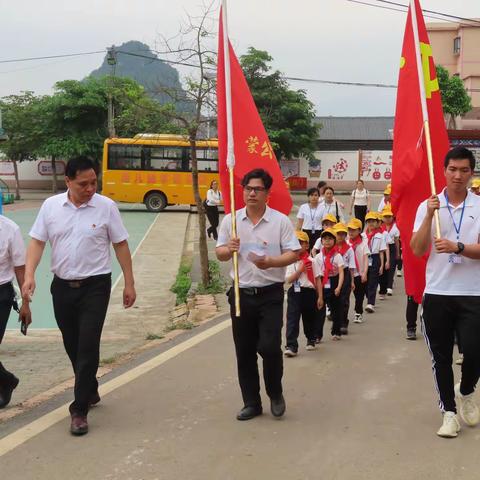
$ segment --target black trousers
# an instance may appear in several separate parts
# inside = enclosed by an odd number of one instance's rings
[[[300,292],[295,292],[293,285],[289,289],[287,295],[287,316],[286,339],[286,346],[294,352],[298,352],[298,342],[300,318],[302,319],[303,325],[303,330],[308,344],[315,344],[315,318],[318,312],[317,307],[317,294],[315,289],[311,288],[301,288]]]
[[[207,230],[208,235],[212,234],[215,241],[218,237],[217,229],[219,224],[219,214],[218,207],[216,206],[208,206],[207,204],[206,209],[206,214],[210,224],[210,226]]]
[[[235,309],[234,288],[230,289],[228,293],[232,322],[232,330],[236,353],[239,382],[245,406],[261,406],[259,371],[257,363],[257,353],[263,358],[263,374],[267,395],[271,398],[279,398],[282,394],[283,358],[281,346],[281,333],[283,325],[283,307],[284,295],[283,284],[276,284],[267,291],[254,295],[249,295],[241,288],[240,298],[241,316],[236,318]]]
[[[365,224],[365,217],[367,213],[367,206],[362,206],[354,205],[354,212],[355,218],[359,219],[362,223],[362,228]]]
[[[340,296],[341,306],[342,327],[348,328],[349,322],[348,315],[350,306],[351,284],[352,280],[351,279],[351,273],[349,269],[345,267],[344,272],[344,283],[343,283]]]
[[[312,231],[312,230],[303,229],[304,232],[307,233],[307,234],[309,238],[309,252],[311,251],[318,238],[320,238],[321,230],[322,229],[317,230],[316,229],[314,234]]]
[[[55,316],[59,328],[62,334],[64,346],[73,368],[75,375],[74,401],[70,406],[70,411],[84,415],[88,413],[90,397],[98,390],[98,383],[96,377],[99,361],[100,340],[109,300],[111,287],[111,274],[93,276],[86,280],[77,288],[73,288],[65,281],[55,277],[51,285],[51,291]]]
[[[332,324],[331,335],[336,335],[341,336],[342,316],[342,305],[340,296],[335,296],[334,291],[338,285],[339,276],[330,277],[330,288],[324,288],[323,293],[324,307],[318,312],[315,331],[315,337],[319,339],[323,339],[323,329],[325,321],[327,303],[329,307],[332,320]]]
[[[396,266],[398,271],[402,271],[403,266],[402,251],[402,243],[400,238],[399,240],[399,251],[400,255],[399,258],[397,258]]]
[[[387,288],[393,288],[393,282],[396,266],[396,249],[395,244],[388,245],[390,256],[390,262],[389,269],[384,269],[383,273],[379,277],[379,282],[380,288],[379,293],[383,295],[387,294]]]
[[[366,297],[367,295],[367,303],[371,305],[375,305],[377,288],[378,288],[379,279],[380,259],[380,254],[372,254],[370,258],[372,259],[372,264],[368,268],[368,275]]]
[[[13,304],[14,295],[14,291],[13,287],[11,283],[7,283],[0,286],[0,343],[1,345],[4,336],[7,324],[11,311]],[[13,374],[6,369],[0,361],[0,387],[9,385],[13,378]]]
[[[363,314],[363,303],[366,293],[367,283],[363,283],[361,280],[361,275],[359,275],[354,277],[354,282],[355,288],[354,292],[355,302],[355,313],[359,314]]]
[[[432,357],[432,367],[439,397],[439,406],[442,411],[451,411],[456,412],[454,393],[454,376],[452,366],[452,359],[455,333],[458,336],[464,356],[461,372],[462,372],[460,390],[463,395],[468,395],[474,391],[480,375],[480,296],[452,296],[425,294],[423,302],[423,311],[422,318],[424,335]]]
[[[411,296],[407,296],[406,318],[407,326],[407,330],[411,330],[415,331],[417,327],[417,317],[419,304],[415,302],[414,298]]]

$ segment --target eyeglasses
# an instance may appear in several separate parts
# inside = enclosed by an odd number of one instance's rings
[[[244,191],[248,193],[254,192],[256,194],[267,191],[265,187],[254,187],[250,186],[246,185],[248,186],[244,186]]]

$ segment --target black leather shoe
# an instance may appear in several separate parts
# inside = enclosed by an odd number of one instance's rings
[[[89,407],[92,407],[97,405],[101,401],[101,397],[99,396],[98,391],[96,392],[90,396],[89,403]]]
[[[3,408],[7,406],[10,402],[12,396],[13,390],[17,387],[19,383],[19,379],[13,375],[12,374],[12,378],[9,383],[1,387],[0,388],[0,408]]]
[[[237,420],[242,421],[249,420],[257,416],[262,415],[263,411],[261,406],[246,406],[241,409],[241,410],[237,415]]]
[[[274,417],[280,417],[284,415],[286,408],[286,404],[283,396],[282,394],[279,398],[275,399],[271,398],[271,412]]]

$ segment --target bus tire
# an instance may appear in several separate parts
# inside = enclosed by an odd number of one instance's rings
[[[164,194],[160,192],[152,192],[147,194],[144,202],[148,211],[157,213],[163,211],[167,205],[167,200]]]

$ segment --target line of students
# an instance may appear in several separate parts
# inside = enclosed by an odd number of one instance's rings
[[[353,323],[362,323],[364,310],[363,306],[365,297],[368,301],[364,311],[374,313],[377,291],[380,285],[380,299],[384,300],[386,295],[392,295],[396,260],[399,256],[399,232],[389,205],[381,213],[369,212],[365,219],[365,231],[362,233],[362,221],[353,217],[347,225],[338,222],[334,215],[326,214],[321,221],[320,233],[315,229],[316,240],[313,244],[311,229],[297,230],[296,234],[302,248],[302,252],[298,261],[288,267],[286,274],[286,282],[291,284],[287,296],[287,336],[285,356],[294,358],[298,353],[299,324],[301,319],[307,341],[306,350],[313,350],[322,339],[325,320],[328,308],[332,324],[331,332],[332,340],[337,341],[348,332],[349,320],[350,296],[353,291],[355,302]]]

